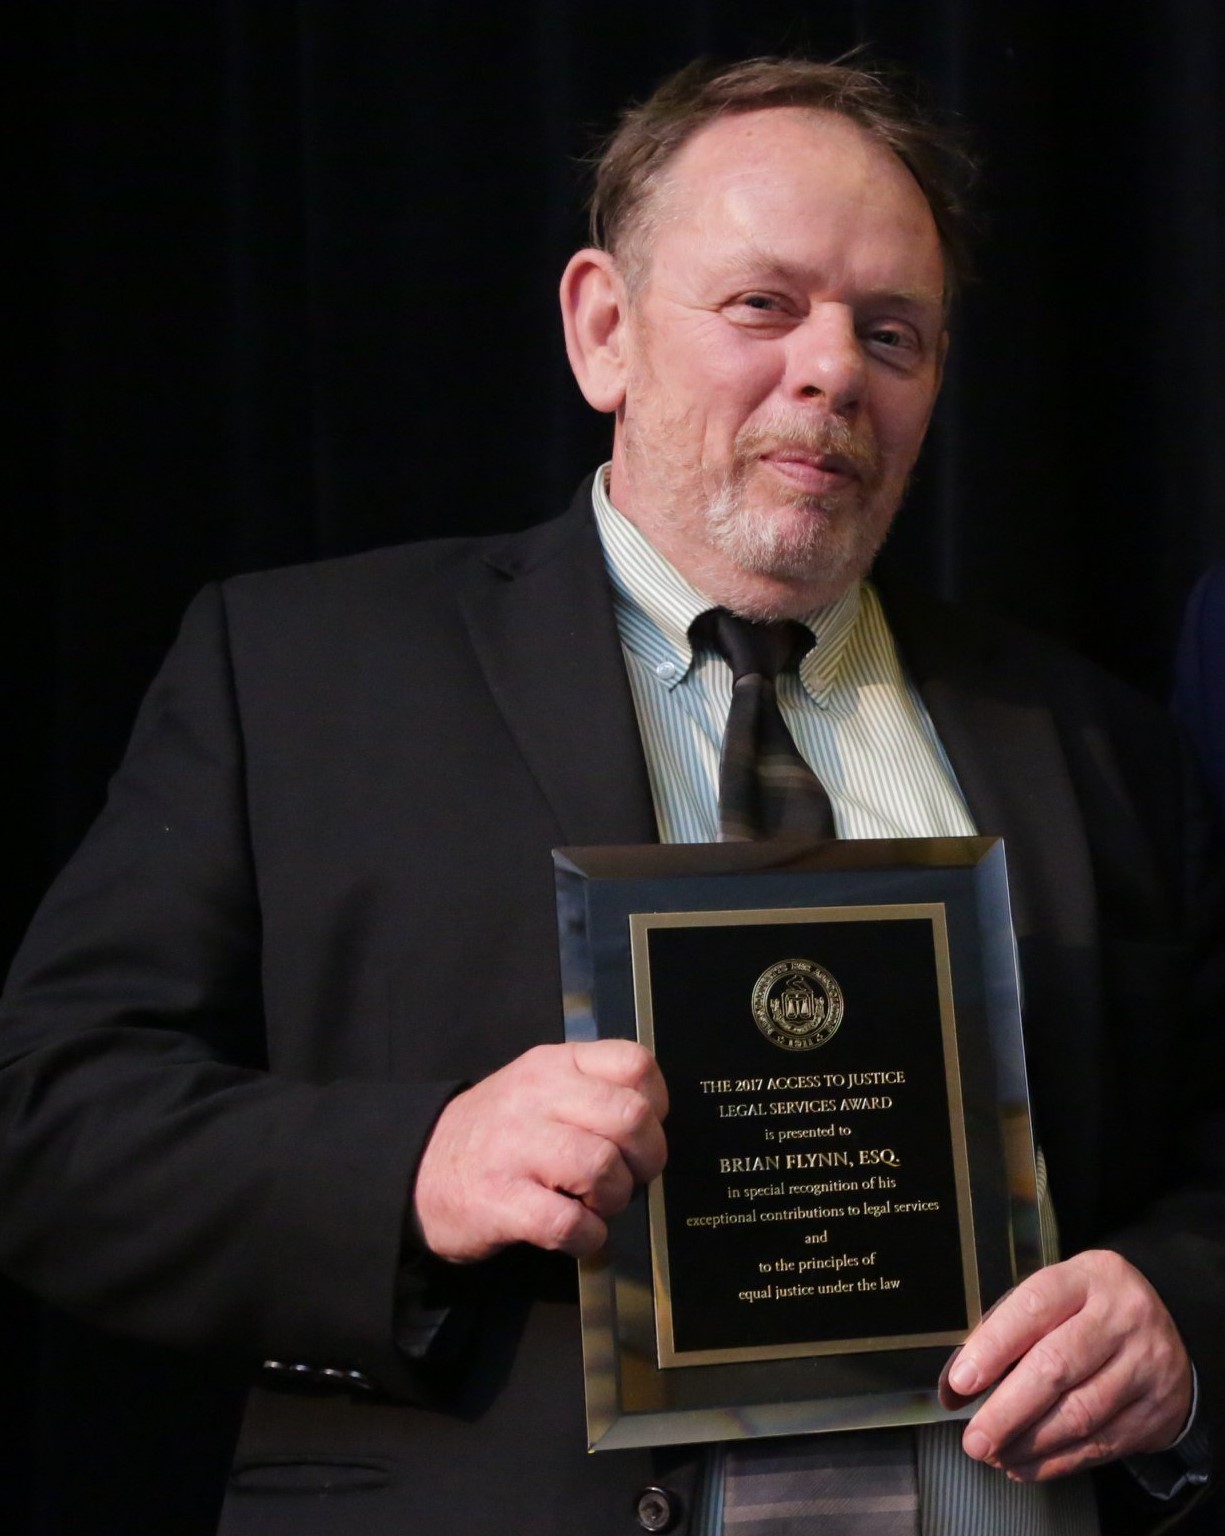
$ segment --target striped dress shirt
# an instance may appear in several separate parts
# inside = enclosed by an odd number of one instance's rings
[[[924,706],[904,675],[876,593],[867,582],[852,587],[840,600],[803,617],[816,639],[796,673],[783,674],[776,683],[779,708],[801,754],[813,768],[830,796],[838,835],[843,838],[973,835],[975,828]],[[660,837],[666,842],[704,842],[718,838],[718,761],[732,694],[732,670],[714,651],[694,654],[686,632],[696,616],[712,607],[611,504],[600,474],[592,498],[613,587],[616,616],[645,754]]]
[[[876,592],[864,581],[835,602],[804,617],[816,640],[795,674],[779,677],[778,703],[796,746],[829,792],[838,836],[846,838],[972,835],[976,830],[930,717],[902,667]],[[731,669],[719,655],[692,652],[688,626],[713,603],[692,587],[608,499],[606,466],[594,478],[593,507],[614,594],[615,614],[642,741],[659,834],[664,842],[705,842],[718,838],[718,758],[732,695]],[[922,1536],[1096,1536],[1099,1530],[1091,1482],[1084,1476],[1020,1486],[961,1452],[959,1421],[920,1426],[915,1432]],[[709,1452],[700,1507],[691,1528],[693,1536],[722,1536],[722,1451]],[[1045,1167],[1039,1166],[1045,1249],[1052,1258],[1057,1250],[1049,1200],[1045,1198]]]

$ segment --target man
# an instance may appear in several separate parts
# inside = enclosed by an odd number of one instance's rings
[[[564,519],[510,540],[447,543],[237,581],[200,598],[145,707],[104,816],[40,914],[14,971],[4,1027],[8,1268],[68,1309],[149,1342],[267,1366],[247,1410],[221,1526],[224,1532],[774,1530],[749,1521],[721,1457],[685,1448],[584,1456],[573,1263],[665,1159],[667,1087],[647,1053],[623,1041],[564,1047],[559,1036],[550,846],[715,836],[719,743],[732,685],[726,661],[688,629],[704,609],[807,624],[817,644],[777,689],[786,722],[820,771],[842,836],[999,832],[1009,837],[1038,1130],[1069,1257],[1022,1284],[967,1341],[949,1383],[967,1398],[1002,1382],[969,1422],[919,1434],[916,1491],[896,1501],[935,1532],[1096,1529],[1084,1470],[1111,1461],[1120,1521],[1151,1528],[1206,1475],[1205,1428],[1221,1424],[1222,1143],[1193,988],[1211,916],[1176,754],[1155,712],[1050,647],[860,583],[899,503],[938,393],[960,234],[935,135],[871,77],[838,67],[771,62],[679,77],[628,119],[605,157],[596,199],[604,241],[572,258],[561,287],[569,356],[588,401],[615,416],[613,460]],[[879,1515],[855,1530],[902,1530]]]

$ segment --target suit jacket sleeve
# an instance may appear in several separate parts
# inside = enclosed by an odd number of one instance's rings
[[[354,1078],[323,1082],[267,1072],[261,981],[261,901],[251,853],[244,740],[236,708],[224,604],[215,588],[198,598],[143,708],[104,813],[45,903],[12,969],[0,1038],[0,1109],[3,1113],[4,1262],[10,1273],[64,1308],[112,1330],[179,1347],[206,1347],[257,1361],[268,1355],[364,1369],[393,1391],[412,1392],[412,1382],[392,1341],[392,1313],[405,1207],[420,1149],[453,1083],[416,1085]]]

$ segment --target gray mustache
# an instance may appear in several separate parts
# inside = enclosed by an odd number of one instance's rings
[[[863,480],[871,481],[880,471],[880,452],[872,436],[857,430],[837,418],[816,424],[768,422],[744,429],[736,440],[736,458],[743,463],[766,452],[792,451],[809,455],[829,455],[843,459]]]

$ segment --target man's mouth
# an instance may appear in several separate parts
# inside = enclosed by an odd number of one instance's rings
[[[860,470],[853,460],[843,455],[811,452],[787,448],[778,448],[762,453],[759,460],[797,489],[808,495],[822,495],[842,490],[860,478]]]

